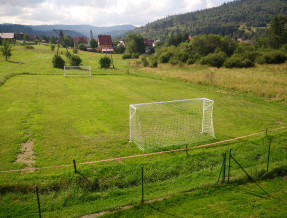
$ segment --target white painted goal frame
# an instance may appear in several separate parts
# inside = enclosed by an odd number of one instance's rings
[[[67,76],[91,76],[91,66],[64,66],[64,74],[65,78]]]
[[[142,151],[146,151],[174,145],[182,145],[209,140],[215,138],[213,126],[213,117],[212,119],[214,101],[206,98],[199,98],[195,99],[190,99],[170,101],[136,104],[131,104],[129,107],[130,140],[130,142],[134,142]]]

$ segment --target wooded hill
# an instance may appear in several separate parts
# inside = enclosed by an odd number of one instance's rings
[[[268,26],[275,14],[287,14],[287,0],[238,0],[233,2],[225,3],[219,7],[193,12],[177,15],[169,16],[163,19],[158,20],[132,31],[139,34],[146,38],[150,38],[166,40],[170,34],[184,32],[190,35],[213,34],[228,35],[239,38],[252,39],[266,35]]]

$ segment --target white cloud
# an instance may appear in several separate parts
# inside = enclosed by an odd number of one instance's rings
[[[38,24],[87,24],[97,26],[107,26],[123,24],[144,25],[147,23],[166,16],[176,14],[199,10],[220,5],[226,1],[224,0],[148,0],[89,0],[85,1],[75,0],[0,0],[0,23]]]

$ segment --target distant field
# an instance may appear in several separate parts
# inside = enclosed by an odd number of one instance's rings
[[[33,160],[32,167],[42,167],[66,164],[71,164],[74,158],[78,163],[139,154],[143,153],[135,145],[129,142],[129,104],[198,98],[207,98],[215,101],[213,118],[216,140],[228,139],[287,125],[287,107],[285,102],[270,102],[269,98],[245,92],[200,83],[195,80],[182,80],[177,68],[162,65],[158,69],[144,68],[135,68],[118,55],[113,55],[116,69],[103,70],[99,68],[98,62],[102,54],[79,52],[84,64],[92,67],[92,77],[81,76],[65,77],[63,70],[52,68],[51,60],[55,53],[42,44],[31,50],[18,46],[14,48],[13,55],[10,62],[0,61],[0,79],[3,83],[0,89],[0,171],[26,168],[28,164],[17,162],[23,142],[33,144]],[[165,195],[168,191],[163,188],[173,186],[170,190],[181,191],[185,184],[193,188],[208,184],[213,184],[217,177],[223,152],[227,151],[229,147],[233,147],[240,158],[251,157],[247,170],[256,165],[254,172],[265,170],[266,141],[262,143],[262,138],[256,138],[255,141],[238,143],[227,147],[217,146],[213,149],[198,149],[190,153],[192,158],[187,158],[183,152],[179,156],[174,153],[153,157],[114,162],[96,165],[87,165],[79,168],[79,174],[74,174],[71,168],[48,169],[25,173],[17,172],[0,174],[1,211],[5,211],[3,217],[18,216],[29,210],[27,217],[35,212],[34,196],[34,188],[37,183],[43,190],[44,210],[47,216],[55,216],[60,211],[63,216],[77,216],[138,201],[140,181],[137,177],[141,165],[145,165],[149,171],[150,181],[149,199]],[[276,133],[273,167],[280,167],[286,165],[286,161],[282,157],[285,153],[286,131]],[[183,173],[178,173],[182,163],[186,164]],[[10,72],[15,76],[9,79],[5,78]],[[204,73],[211,69],[198,67]],[[192,184],[188,182],[187,177],[194,179]],[[257,76],[261,68],[254,68]],[[186,145],[169,148],[182,148]],[[284,86],[284,77],[280,77]],[[185,73],[187,68],[180,69]],[[195,70],[195,66],[189,70]],[[97,204],[94,208],[94,200]]]

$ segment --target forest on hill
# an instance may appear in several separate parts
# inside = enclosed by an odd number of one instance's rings
[[[237,0],[232,2],[226,3],[218,7],[194,12],[170,16],[150,23],[133,31],[135,33],[141,34],[145,38],[149,38],[165,40],[171,35],[175,33],[182,33],[184,32],[190,35],[215,34],[219,34],[223,36],[227,35],[238,38],[249,39],[257,38],[266,35],[268,31],[268,26],[275,15],[282,14],[287,14],[287,0]]]

